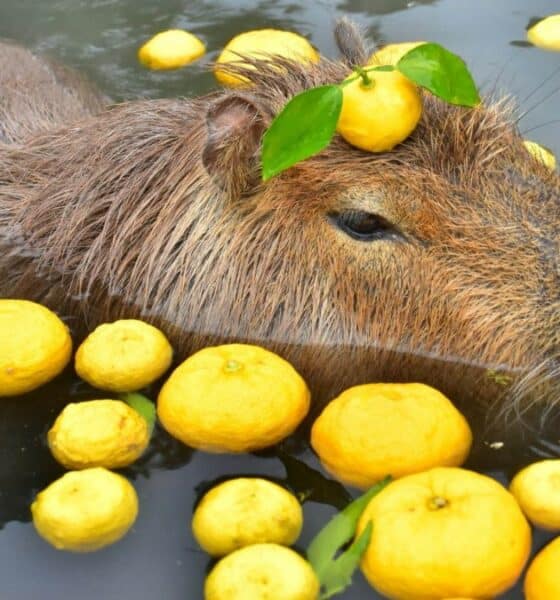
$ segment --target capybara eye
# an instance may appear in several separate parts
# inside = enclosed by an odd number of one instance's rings
[[[330,213],[329,216],[330,221],[337,227],[352,238],[361,241],[373,241],[389,239],[397,239],[402,238],[402,234],[388,221],[384,218],[374,213],[356,210]]]

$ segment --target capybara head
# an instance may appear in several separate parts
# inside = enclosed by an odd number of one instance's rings
[[[292,96],[309,87],[340,81],[349,74],[349,64],[366,60],[365,44],[350,25],[342,22],[337,32],[345,60],[304,66],[277,59],[272,63],[253,61],[250,68],[234,67],[254,84],[240,91],[221,91],[202,98],[130,102],[67,129],[31,139],[19,149],[0,152],[0,198],[2,225],[12,258],[6,289],[8,294],[36,297],[59,310],[73,310],[90,327],[103,320],[135,315],[161,326],[172,338],[179,358],[204,345],[233,340],[251,341],[280,352],[306,376],[316,397],[327,399],[348,385],[375,380],[422,381],[439,387],[460,405],[498,406],[518,415],[532,406],[558,401],[560,301],[559,226],[560,178],[528,155],[506,104],[485,102],[475,109],[450,106],[426,94],[422,121],[411,137],[393,151],[374,155],[355,149],[337,137],[326,150],[263,184],[259,167],[259,149],[264,129]]]
[[[46,131],[99,112],[108,102],[108,98],[104,97],[89,81],[75,71],[48,58],[35,55],[25,48],[9,41],[0,41],[0,121],[0,142],[7,143],[17,142],[30,135]]]

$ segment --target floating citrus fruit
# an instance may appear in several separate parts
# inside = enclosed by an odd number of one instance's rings
[[[548,544],[544,549],[540,551],[530,564],[525,577],[524,588],[525,600],[555,600],[560,598],[560,536]]]
[[[518,579],[528,558],[531,546],[531,529],[514,497],[495,480],[471,471],[457,468],[443,467],[404,477],[390,484],[371,500],[360,519],[357,530],[359,535],[371,520],[373,525],[371,541],[362,559],[362,571],[372,586],[382,594],[394,600],[419,600],[460,597],[475,598],[494,598],[509,589]]]
[[[382,152],[390,150],[403,141],[415,130],[422,113],[422,101],[417,86],[397,71],[386,72],[376,71],[368,74],[369,83],[364,83],[361,77],[344,86],[342,107],[337,127],[338,133],[351,145],[370,152]]]
[[[97,466],[109,468],[119,468],[131,464],[143,453],[149,442],[150,435],[147,422],[139,413],[123,402],[117,400],[104,399],[68,404],[63,410],[48,433],[48,444],[55,459],[68,469],[79,469]]]
[[[309,563],[293,550],[277,544],[255,544],[235,551],[221,560],[210,573],[206,581],[204,591],[204,600],[318,600],[319,584],[316,576]]]
[[[98,326],[85,340],[77,350],[75,358],[75,368],[79,376],[93,386],[102,389],[117,392],[126,392],[139,390],[158,379],[169,367],[172,360],[173,350],[163,333],[148,323],[132,319],[124,319]]]
[[[468,423],[447,398],[435,389],[423,384],[384,384],[378,383],[352,387],[330,402],[313,424],[311,435],[311,443],[326,469],[343,482],[366,489],[387,475],[395,478],[425,470],[435,466],[459,466],[464,462],[470,449],[472,436]]]
[[[31,507],[34,526],[40,535],[57,549],[79,552],[87,552],[97,550],[122,538],[135,521],[138,510],[138,502],[136,493],[133,487],[124,477],[102,468],[92,468],[79,471],[70,471],[54,482],[38,494]]]
[[[311,62],[315,63],[319,61],[319,54],[305,38],[293,32],[273,29],[264,29],[246,32],[236,36],[227,44],[217,60],[214,72],[218,81],[224,85],[234,87],[242,86],[247,83],[246,79],[219,68],[219,64],[224,64],[242,61],[241,55],[262,59],[270,59],[274,55],[300,62]]]
[[[297,540],[301,531],[303,519],[301,506],[297,499],[281,486],[261,478],[237,478],[225,482],[211,489],[203,498],[197,507],[193,517],[192,527],[195,538],[204,550],[213,556],[222,556],[242,547],[258,543],[275,543],[289,546]]]
[[[246,452],[273,445],[291,434],[309,411],[310,393],[303,379],[288,362],[277,355],[260,347],[241,344],[231,344],[203,349],[193,355],[176,368],[162,388],[158,398],[157,408],[158,416],[164,428],[172,435],[190,446],[212,452]]]
[[[536,159],[547,167],[551,170],[554,170],[556,167],[556,158],[554,154],[549,150],[537,143],[529,140],[524,140],[523,143],[528,152]]]
[[[556,14],[547,17],[541,20],[527,31],[527,38],[533,45],[546,50],[560,51],[560,14]]]
[[[35,389],[52,379],[62,371],[71,359],[72,341],[67,327],[54,312],[39,304],[24,300],[0,299],[0,396],[11,396],[25,393]]]
[[[205,54],[205,45],[198,37],[184,30],[168,30],[157,34],[144,44],[138,51],[138,58],[141,64],[146,67],[155,70],[164,70],[180,68],[196,60]]]
[[[516,498],[527,518],[535,525],[541,528],[551,530],[560,530],[560,459],[549,459],[532,464],[520,471],[511,482],[510,490]]]
[[[418,46],[427,43],[423,41],[418,41],[414,42],[405,42],[388,44],[373,53],[369,59],[368,64],[377,65],[395,65],[407,53]]]

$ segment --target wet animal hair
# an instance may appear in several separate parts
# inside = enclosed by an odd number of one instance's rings
[[[526,154],[506,103],[486,103],[474,109],[453,107],[425,95],[423,119],[411,137],[392,152],[374,155],[357,150],[337,136],[326,150],[263,184],[260,177],[259,152],[263,131],[292,96],[314,86],[342,81],[350,71],[349,64],[362,58],[366,42],[357,43],[356,30],[337,33],[345,59],[304,65],[278,58],[249,59],[226,67],[230,73],[246,77],[252,84],[240,90],[223,90],[198,99],[157,100],[126,103],[61,130],[34,136],[13,149],[0,148],[0,231],[3,235],[4,294],[36,298],[92,327],[98,322],[134,316],[156,323],[172,338],[179,359],[201,346],[228,341],[261,343],[287,357],[307,378],[319,402],[356,383],[379,380],[422,381],[438,387],[458,403],[485,411],[500,396],[502,406],[531,403],[524,393],[536,387],[526,380],[515,397],[488,370],[508,373],[513,380],[559,358],[558,206],[560,179]],[[343,218],[363,214],[381,227],[375,242],[355,241],[336,225]],[[560,384],[556,375],[547,379],[548,397],[558,400]]]
[[[51,130],[99,112],[108,104],[109,99],[98,91],[95,86],[77,72],[48,58],[38,56],[15,43],[0,40],[0,138],[0,142],[9,143],[17,142],[30,135]]]

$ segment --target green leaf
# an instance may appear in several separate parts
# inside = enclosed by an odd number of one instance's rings
[[[320,596],[320,600],[325,600],[341,592],[351,584],[353,574],[359,565],[361,558],[368,546],[371,539],[372,529],[372,523],[370,520],[364,530],[348,549],[332,563],[323,578],[322,585],[323,590]]]
[[[307,557],[322,584],[328,575],[328,571],[332,568],[335,556],[343,545],[350,541],[354,535],[358,521],[363,511],[371,499],[385,487],[391,481],[389,476],[372,487],[364,494],[350,504],[324,527],[311,542],[307,550]]]
[[[147,421],[150,434],[151,435],[155,424],[156,414],[156,409],[154,403],[145,396],[138,393],[125,393],[120,395],[121,400],[125,402],[135,410]]]
[[[435,43],[426,43],[412,49],[399,60],[396,66],[399,71],[409,79],[446,101],[453,104],[473,107],[481,101],[474,81],[466,65],[463,60],[440,45]]]
[[[273,121],[264,135],[262,153],[262,175],[264,182],[297,163],[319,152],[329,144],[335,132],[342,105],[342,90],[336,85],[327,85],[304,91],[291,99]]]

